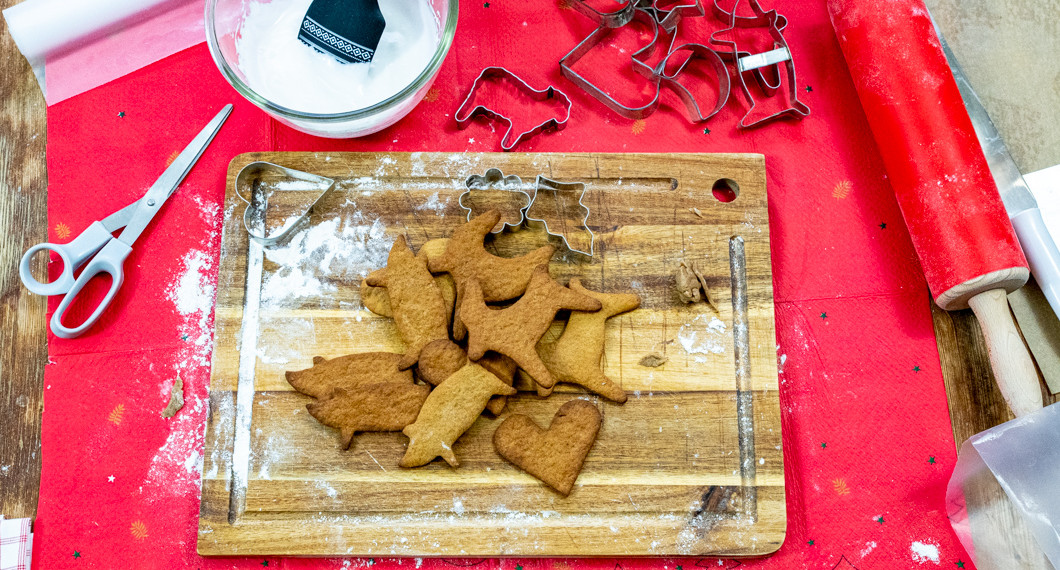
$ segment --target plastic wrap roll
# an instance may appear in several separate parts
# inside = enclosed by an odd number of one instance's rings
[[[124,75],[205,40],[202,2],[197,0],[27,0],[3,11],[9,32],[20,50],[31,65],[48,103],[53,104]]]

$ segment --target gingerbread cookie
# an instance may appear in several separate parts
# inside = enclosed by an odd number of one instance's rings
[[[584,288],[578,279],[572,279],[569,286],[571,290],[602,302],[602,310],[591,313],[572,311],[566,327],[560,337],[552,342],[537,344],[537,351],[546,367],[558,381],[578,384],[593,392],[619,403],[625,402],[627,397],[625,392],[604,375],[600,367],[604,351],[605,323],[608,318],[638,308],[641,300],[636,294],[611,294],[594,292]]]
[[[371,312],[383,317],[392,318],[393,316],[389,294],[385,287],[375,287],[368,284],[368,276],[361,283],[360,295],[363,306]],[[383,275],[385,268],[369,274],[369,277]]]
[[[488,370],[496,376],[503,382],[510,386],[514,384],[515,375],[518,370],[518,366],[514,360],[502,354],[496,352],[490,351],[477,361],[477,364]],[[495,416],[501,414],[507,403],[507,396],[492,396],[485,409]]]
[[[400,463],[401,467],[414,467],[424,465],[440,456],[453,467],[459,466],[459,462],[453,452],[452,445],[475,421],[493,395],[513,395],[516,391],[499,380],[491,373],[474,363],[468,363],[433,390],[424,403],[414,423],[404,428],[403,432],[410,440],[406,453]]]
[[[398,331],[407,345],[405,356],[398,364],[403,369],[410,367],[418,361],[420,353],[425,345],[437,339],[448,339],[448,321],[444,302],[440,291],[427,267],[424,259],[417,258],[407,246],[404,237],[398,237],[391,249],[385,274],[374,273],[364,280],[371,286],[383,286],[387,288],[394,320]]]
[[[570,493],[586,458],[594,443],[602,422],[602,416],[595,405],[585,400],[577,399],[568,402],[559,408],[548,429],[542,429],[528,416],[517,414],[508,417],[495,431],[493,437],[494,448],[502,457],[566,496]]]
[[[504,258],[496,256],[485,250],[484,241],[486,237],[500,219],[500,211],[490,210],[474,218],[454,231],[442,255],[430,259],[429,268],[433,273],[444,272],[451,273],[456,283],[457,295],[457,310],[453,320],[453,335],[458,340],[462,340],[466,332],[460,317],[461,299],[470,280],[478,279],[484,299],[488,302],[506,301],[523,294],[535,267],[548,262],[554,252],[554,246],[544,246],[523,256],[515,258]]]
[[[436,238],[426,241],[421,247],[418,252],[417,256],[423,256],[428,263],[433,259],[440,257],[444,254],[449,242],[449,238]]]
[[[373,431],[399,431],[415,421],[420,409],[430,393],[430,386],[399,383],[374,383],[344,389],[338,387],[328,397],[306,405],[310,414],[322,424],[340,429],[343,448],[348,449],[356,432]]]
[[[365,308],[378,315],[389,318],[393,317],[390,298],[387,288],[380,286],[372,286],[368,284],[368,277],[361,282],[361,300]],[[446,308],[446,319],[451,321],[456,299],[456,290],[455,283],[451,275],[445,273],[434,276],[435,282],[439,288]],[[385,274],[385,268],[369,274],[369,278],[374,276],[378,279]]]
[[[385,282],[386,267],[371,272],[361,283],[361,294],[362,304],[370,311],[378,315],[389,318],[393,317],[389,295],[385,287],[368,285],[368,281],[377,282]],[[455,282],[450,274],[444,273],[435,276],[435,281],[440,290],[447,309],[447,319],[451,320],[455,304],[456,294]],[[429,262],[431,258],[440,256],[449,242],[448,238],[438,238],[426,242],[415,256]]]
[[[535,346],[550,326],[557,312],[562,309],[589,311],[599,310],[602,306],[600,301],[573,291],[559,284],[550,277],[546,265],[539,265],[534,271],[524,295],[512,305],[503,309],[493,309],[486,306],[483,293],[477,280],[472,279],[462,297],[460,312],[469,332],[468,356],[472,361],[482,358],[487,350],[492,350],[510,357],[541,386],[549,389],[555,384],[555,380],[536,352]]]
[[[351,390],[364,384],[387,383],[414,384],[412,370],[400,370],[398,366],[404,355],[392,353],[374,352],[349,355],[328,359],[318,356],[313,359],[314,365],[310,368],[299,371],[286,371],[285,376],[287,381],[298,391],[314,398],[324,398],[337,388]]]
[[[425,382],[435,386],[439,385],[457,371],[467,364],[468,359],[464,350],[454,343],[447,339],[440,339],[427,344],[421,353],[418,368],[419,377]]]

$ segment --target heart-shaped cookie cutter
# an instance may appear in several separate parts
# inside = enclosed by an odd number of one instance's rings
[[[657,91],[651,101],[639,106],[631,106],[621,103],[605,91],[574,70],[573,66],[595,47],[606,40],[615,29],[601,25],[577,45],[559,61],[561,72],[566,78],[619,115],[631,119],[641,119],[651,115],[658,108],[660,96],[658,85],[658,78],[653,77],[653,68],[643,61],[653,54],[659,42],[658,24],[653,16],[642,9],[637,8],[631,20],[646,26],[653,32],[653,38],[649,44],[633,53],[631,57],[634,68],[638,73],[654,83]]]
[[[662,85],[671,88],[684,103],[690,119],[694,122],[702,122],[714,116],[724,107],[730,96],[731,86],[728,72],[719,54],[705,45],[691,43],[669,48],[663,60],[654,66],[646,62],[662,44],[659,24],[651,9],[637,8],[633,19],[652,31],[652,41],[631,54],[633,70],[656,86],[654,97],[644,105],[629,106],[619,102],[610,94],[574,70],[572,66],[611,35],[614,30],[605,26],[598,27],[559,62],[562,74],[568,79],[616,113],[628,119],[643,119],[655,112],[660,104]],[[693,60],[706,61],[712,66],[717,82],[717,99],[714,109],[705,113],[690,90],[682,84],[679,77]],[[673,55],[688,51],[688,57],[672,71],[665,69]],[[673,11],[693,5],[683,6],[674,6]],[[697,1],[696,6],[702,7]]]
[[[237,195],[247,204],[243,217],[243,224],[251,239],[265,246],[271,246],[281,242],[298,230],[309,218],[313,211],[336,184],[333,179],[263,161],[255,161],[244,166],[237,175],[235,185]],[[254,180],[264,173],[278,173],[289,179],[310,183],[324,188],[320,194],[307,209],[294,220],[287,223],[276,233],[270,236],[264,228],[264,214],[267,207],[267,196],[265,201],[256,206],[253,200]],[[261,220],[251,220],[255,215],[260,215]],[[274,189],[273,193],[286,190]],[[262,227],[260,231],[251,228]],[[249,193],[243,192],[249,188]]]
[[[529,193],[522,189],[523,182],[519,176],[513,175],[506,176],[499,168],[490,168],[482,175],[471,175],[465,181],[465,190],[458,198],[458,203],[460,207],[468,212],[466,221],[470,221],[474,213],[473,209],[464,203],[465,197],[469,196],[474,190],[502,190],[522,194],[525,198],[525,203],[519,210],[519,220],[514,224],[504,221],[499,229],[494,229],[489,233],[498,234],[506,230],[513,230],[522,226],[526,219],[526,212],[532,203],[532,199]]]

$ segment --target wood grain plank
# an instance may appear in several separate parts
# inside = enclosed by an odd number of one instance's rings
[[[277,547],[290,554],[326,555],[347,553],[580,555],[689,553],[738,555],[770,552],[784,536],[783,469],[764,163],[759,155],[663,155],[368,153],[349,154],[279,153],[242,155],[231,162],[226,210],[218,301],[199,548],[203,554],[267,553]],[[351,450],[342,450],[335,432],[312,419],[304,408],[309,399],[291,390],[283,372],[310,366],[312,357],[382,350],[402,353],[404,347],[391,321],[366,312],[360,300],[360,278],[384,264],[391,240],[403,234],[413,247],[448,235],[466,216],[456,203],[466,177],[488,164],[532,182],[535,172],[588,184],[589,226],[598,235],[596,256],[590,260],[569,252],[557,253],[549,267],[556,279],[581,278],[588,287],[611,291],[634,290],[643,297],[642,309],[609,320],[603,369],[632,395],[624,406],[599,400],[575,386],[562,386],[547,400],[525,392],[510,399],[507,413],[525,413],[544,426],[563,402],[585,396],[597,402],[605,421],[571,496],[563,498],[495,455],[491,436],[501,419],[484,416],[453,445],[461,464],[456,470],[439,461],[415,470],[397,467],[407,440],[399,433],[359,434]],[[311,225],[279,248],[266,250],[262,283],[246,282],[247,239],[233,187],[238,169],[254,160],[265,160],[335,178],[337,186],[312,216]],[[747,276],[740,282],[747,304],[741,312],[749,325],[748,378],[737,383],[730,239],[743,238]],[[717,308],[680,303],[673,291],[673,274],[681,260],[704,266]],[[278,191],[265,180],[256,189],[271,192],[266,217],[280,227],[316,196],[310,191]],[[488,247],[501,256],[520,255],[550,241],[534,226],[489,238]],[[241,351],[254,350],[249,426],[238,428],[235,410]],[[234,464],[248,473],[241,512],[228,508]],[[734,203],[715,200],[710,188],[718,178],[737,179],[742,191]],[[261,306],[248,326],[243,302],[247,287],[261,287]],[[248,429],[250,456],[232,458],[235,430]],[[655,369],[638,365],[640,358],[656,349],[665,351],[670,361]],[[240,348],[241,327],[256,326],[257,345]],[[535,527],[533,545],[517,539],[527,526],[511,524],[517,518]],[[261,537],[294,530],[285,545],[267,545]],[[311,292],[297,288],[303,279],[311,279]],[[548,335],[560,334],[562,315]]]
[[[0,38],[0,83],[4,94],[0,106],[0,214],[0,224],[5,230],[0,238],[0,291],[0,379],[0,469],[0,512],[8,517],[33,517],[36,512],[41,464],[40,441],[44,367],[47,361],[46,320],[47,299],[30,293],[22,286],[16,269],[23,254],[31,245],[48,240],[45,102],[31,70],[8,33]],[[46,257],[38,256],[32,265],[38,276],[46,271]],[[17,4],[19,0],[1,0],[0,9]]]

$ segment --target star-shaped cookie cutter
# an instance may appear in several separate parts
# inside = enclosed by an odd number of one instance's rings
[[[465,181],[465,190],[458,198],[458,203],[461,208],[467,211],[467,221],[470,221],[475,213],[472,207],[465,204],[464,200],[475,190],[502,190],[522,194],[525,198],[525,203],[519,210],[519,219],[513,224],[502,218],[501,228],[492,230],[490,234],[498,234],[506,230],[513,230],[521,227],[526,220],[526,212],[532,203],[532,199],[529,193],[522,189],[523,183],[521,177],[514,175],[505,176],[499,168],[490,168],[482,175],[471,175]]]
[[[474,82],[465,99],[454,116],[459,129],[465,129],[475,117],[482,116],[508,124],[500,146],[504,152],[510,151],[522,141],[543,132],[563,129],[570,118],[571,102],[566,94],[550,85],[544,90],[536,90],[518,76],[505,68],[492,66],[484,68]],[[521,91],[535,101],[547,101],[553,99],[561,102],[565,109],[565,115],[561,118],[551,118],[532,128],[519,134],[510,140],[514,124],[510,117],[482,104],[476,105],[469,109],[477,91],[483,82],[489,80],[509,80]]]
[[[580,182],[561,182],[539,175],[536,179],[536,189],[534,197],[526,211],[525,217],[526,221],[541,222],[544,226],[545,232],[549,235],[560,238],[566,248],[571,251],[593,258],[594,253],[595,235],[589,227],[587,222],[591,211],[583,202],[586,185]],[[576,192],[578,196],[578,206],[585,211],[580,227],[588,233],[590,238],[589,250],[585,251],[572,247],[565,233],[552,231],[545,219],[531,216],[532,211],[538,197],[543,192],[552,192],[556,194],[563,192]]]

